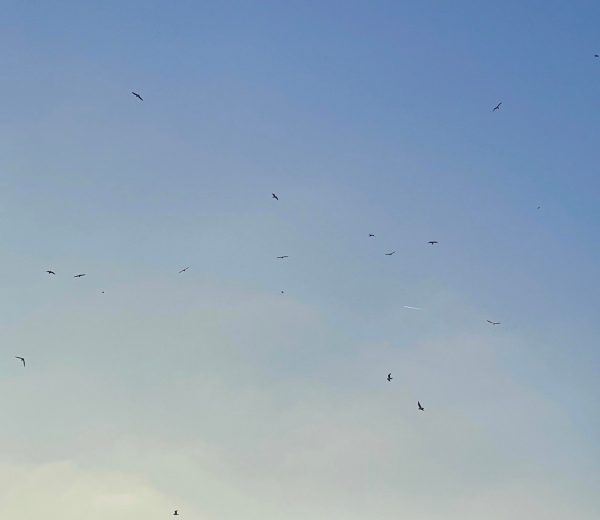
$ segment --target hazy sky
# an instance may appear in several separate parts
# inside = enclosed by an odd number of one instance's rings
[[[598,340],[600,299],[599,198],[600,58],[600,4],[596,1],[170,1],[1,1],[0,120],[1,345],[0,517],[15,520],[151,520],[168,518],[177,507],[185,520],[397,520],[597,519],[600,508],[600,393]],[[27,357],[25,370],[14,355]]]

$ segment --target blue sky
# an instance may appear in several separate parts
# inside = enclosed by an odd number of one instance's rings
[[[337,519],[406,517],[412,519],[597,518],[600,474],[597,343],[600,278],[597,136],[600,123],[600,42],[597,29],[600,7],[596,2],[336,2],[3,2],[1,26],[0,231],[3,239],[0,314],[5,362],[0,365],[0,385],[6,425],[0,433],[0,515],[18,519],[45,518],[165,518],[177,507],[187,519]],[[417,398],[427,407],[423,415],[414,411]],[[12,356],[27,356],[25,371]]]

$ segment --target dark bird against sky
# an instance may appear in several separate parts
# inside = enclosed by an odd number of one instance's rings
[[[15,356],[15,358],[20,360],[23,364],[24,368],[26,365],[25,358],[19,356]]]
[[[390,382],[391,382],[393,378],[392,377],[391,373],[389,373],[387,377],[387,381]]]
[[[394,252],[396,251],[391,251],[393,252],[385,253],[386,256],[391,256],[396,253]]]
[[[420,411],[424,411],[424,409],[419,401],[418,402],[418,408]]]
[[[80,274],[74,275],[75,278],[78,278],[86,276],[86,275],[87,274],[84,273]]]
[[[277,259],[284,259],[289,257],[288,255],[284,255],[282,256],[278,256]]]
[[[141,101],[143,101],[143,99],[140,94],[137,93],[133,91],[131,93],[137,98]]]
[[[278,196],[274,193],[272,193],[272,198],[276,200],[279,200]]]
[[[56,275],[56,273],[54,271],[50,270],[46,270],[45,272],[52,275]]]
[[[369,234],[369,237],[375,237],[375,235],[373,234]]]
[[[498,103],[493,109],[493,112],[500,109],[500,108],[502,104],[502,102]]]
[[[495,322],[490,320],[486,320],[488,323],[495,326],[495,325],[499,325],[502,323],[500,322]]]
[[[179,271],[179,275],[180,274],[188,270],[191,266],[188,266],[184,268]]]
[[[173,516],[179,516],[178,510],[175,510],[173,514]]]
[[[434,245],[439,243],[438,241],[432,240],[434,241],[429,241],[428,244]]]

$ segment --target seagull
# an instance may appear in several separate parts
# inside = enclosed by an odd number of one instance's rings
[[[173,514],[173,516],[179,516],[178,510],[175,510]]]
[[[86,274],[84,273],[83,274],[79,274],[73,276],[76,278],[78,278],[86,276]]]
[[[369,234],[369,237],[375,237],[375,235],[373,234]]]
[[[179,271],[179,275],[180,274],[188,270],[191,266],[189,266]]]
[[[432,240],[434,241],[429,241],[428,244],[434,245],[439,243],[438,241]]]
[[[418,408],[420,411],[424,411],[424,409],[419,401],[418,402]]]
[[[392,377],[390,372],[387,377],[387,381],[390,382],[391,382],[393,378]]]
[[[140,94],[137,93],[133,91],[131,93],[137,98],[141,101],[143,101],[143,99]]]
[[[15,358],[21,360],[21,363],[22,361],[24,368],[26,365],[25,358],[19,356],[15,356]]]
[[[276,200],[279,200],[278,196],[274,193],[272,193],[272,198]]]
[[[496,325],[500,325],[502,323],[500,322],[496,322],[489,320],[485,320],[490,324],[496,326]]]
[[[493,112],[500,109],[500,108],[502,104],[502,102],[498,103],[493,109]]]
[[[52,275],[56,275],[56,273],[54,271],[50,270],[46,270],[45,272]]]
[[[414,310],[422,310],[421,308],[410,306],[405,306],[407,305],[403,306],[404,308]]]
[[[289,257],[288,255],[284,255],[282,256],[278,256],[277,259],[284,259]]]
[[[391,256],[396,253],[394,252],[396,251],[393,251],[389,253],[385,253],[385,256]]]

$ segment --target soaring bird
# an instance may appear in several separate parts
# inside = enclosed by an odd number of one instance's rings
[[[83,274],[79,274],[73,276],[76,278],[78,278],[86,276],[86,274],[84,273]]]
[[[389,253],[385,253],[386,256],[391,256],[396,253],[394,252],[396,251],[393,251]]]
[[[489,320],[485,320],[490,324],[496,326],[496,325],[500,325],[502,323],[500,322],[496,322]]]
[[[498,103],[493,109],[493,112],[500,109],[500,108],[502,104],[502,102]]]
[[[418,402],[418,408],[420,411],[424,411],[424,409],[419,401]]]
[[[276,200],[279,200],[278,196],[274,193],[272,193],[272,198]]]
[[[420,308],[412,306],[408,306],[404,305],[403,307],[407,309],[416,310],[423,310]]]
[[[137,93],[133,91],[131,93],[137,98],[141,101],[143,101],[143,99],[140,94]]]
[[[369,234],[369,237],[375,237],[375,235],[373,234]]]
[[[188,270],[191,266],[187,266],[187,267],[182,269],[182,270],[179,271],[179,275],[180,274]]]
[[[56,275],[56,273],[54,271],[50,270],[46,270],[45,272],[52,275]]]
[[[393,378],[392,377],[390,372],[387,377],[387,381],[390,382],[391,382]]]
[[[281,256],[278,256],[277,259],[284,259],[289,257],[289,255],[285,255]]]
[[[26,365],[25,358],[19,356],[15,356],[15,358],[21,360],[21,363],[22,361],[24,368]]]
[[[428,244],[434,245],[439,243],[438,241],[432,240],[433,241],[429,241]]]

